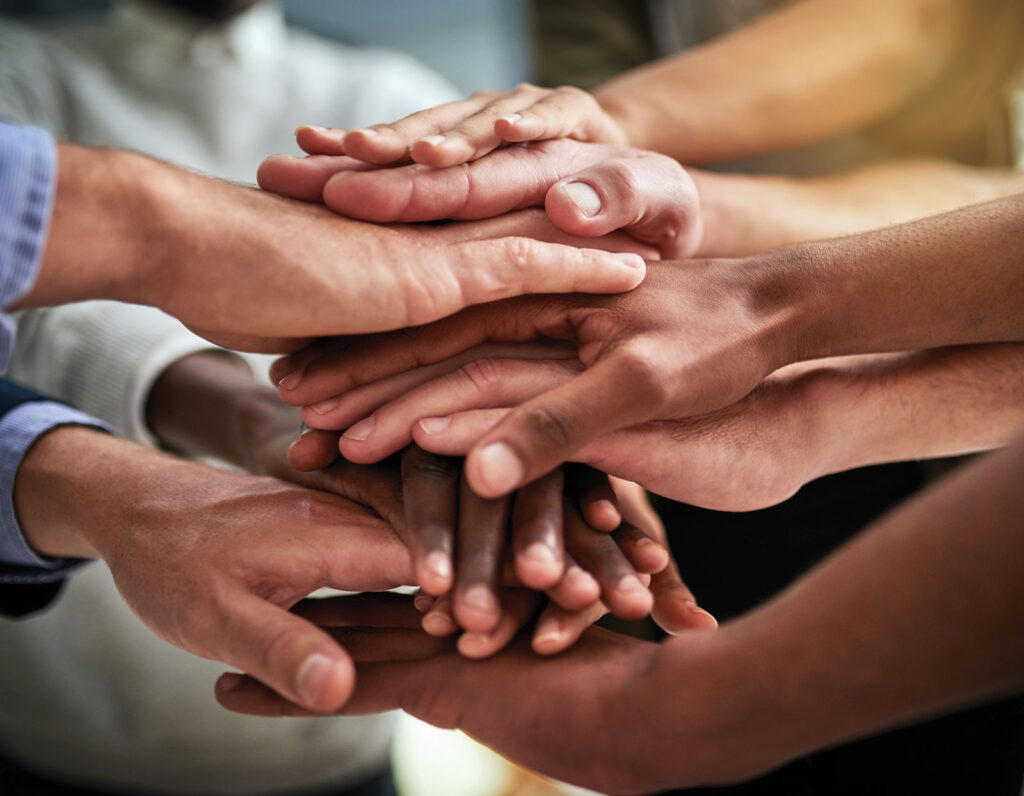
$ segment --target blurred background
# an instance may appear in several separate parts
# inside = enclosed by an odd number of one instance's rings
[[[386,46],[412,55],[441,74],[458,88],[468,93],[483,87],[495,89],[510,88],[520,81],[533,79],[529,30],[529,0],[335,0],[286,0],[282,4],[289,23],[347,44],[373,44]],[[73,14],[82,18],[104,16],[115,3],[111,0],[0,0],[0,14],[36,19]]]

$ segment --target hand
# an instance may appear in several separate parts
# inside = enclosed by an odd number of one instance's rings
[[[193,174],[138,155],[61,145],[59,184],[50,234],[38,281],[16,309],[104,297],[158,306],[217,343],[250,350],[279,351],[296,349],[305,337],[396,329],[438,319],[470,304],[528,292],[603,291],[630,290],[644,277],[640,258],[546,243],[520,236],[495,238],[493,225],[471,229],[386,229],[342,219],[325,209]]]
[[[585,369],[575,378],[516,407],[470,451],[466,463],[467,481],[480,496],[497,497],[537,478],[605,434],[655,419],[677,419],[710,412],[744,397],[763,377],[790,359],[786,329],[796,317],[777,310],[787,292],[775,283],[770,257],[762,261],[697,261],[651,265],[646,283],[627,295],[603,300],[572,296],[541,300],[519,299],[461,313],[452,319],[397,335],[318,347],[275,363],[274,374],[285,402],[307,406],[302,416],[311,427],[345,428],[359,418],[348,413],[340,396],[353,388],[469,351],[484,341],[527,341],[541,338],[571,341]],[[369,440],[375,421],[372,417],[345,432],[354,442]]]
[[[551,221],[562,231],[585,239],[623,229],[638,240],[653,246],[666,258],[692,257],[702,242],[703,226],[700,203],[693,179],[676,161],[656,153],[620,147],[561,140],[505,149],[469,165],[431,170],[418,165],[369,170],[366,165],[346,157],[317,156],[301,158],[275,154],[262,163],[257,176],[262,188],[285,196],[324,203],[334,211],[353,218],[381,223],[486,218],[527,207],[544,207]]]
[[[574,648],[554,658],[537,658],[523,639],[486,661],[470,661],[459,655],[450,641],[432,638],[418,630],[418,616],[409,604],[388,596],[307,601],[300,610],[310,620],[330,628],[340,643],[351,649],[359,664],[356,691],[343,712],[353,715],[399,708],[422,720],[443,728],[459,728],[514,760],[548,776],[605,792],[647,792],[678,784],[664,773],[689,764],[691,783],[699,783],[700,743],[675,748],[673,766],[666,765],[666,735],[656,716],[666,713],[685,715],[686,707],[671,699],[672,710],[665,711],[665,696],[681,690],[669,677],[659,683],[653,676],[662,646],[596,628],[588,628]],[[217,682],[216,699],[228,709],[258,715],[309,715],[306,711],[273,694],[251,678],[227,673]],[[693,648],[695,658],[703,658],[702,649],[718,634],[690,634],[674,641]],[[700,726],[703,717],[689,716],[691,722]]]
[[[406,547],[375,513],[339,497],[266,478],[239,475],[183,461],[89,429],[62,427],[47,434],[34,446],[20,467],[14,497],[28,543],[45,555],[103,558],[127,604],[158,636],[189,652],[229,664],[251,673],[290,700],[320,713],[337,709],[350,696],[354,675],[352,660],[328,635],[287,610],[316,589],[327,586],[350,590],[380,590],[412,582]]]
[[[311,154],[348,155],[374,164],[386,164],[411,160],[433,167],[453,166],[478,158],[507,143],[566,138],[589,142],[626,145],[626,136],[614,118],[604,111],[592,95],[573,86],[547,89],[523,83],[511,92],[478,91],[466,100],[447,104],[414,113],[392,124],[348,131],[305,126],[297,131],[298,145]]]

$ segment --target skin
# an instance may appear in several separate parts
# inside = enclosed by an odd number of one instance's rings
[[[605,434],[652,420],[677,420],[721,409],[750,393],[765,376],[786,364],[818,357],[1022,339],[1019,214],[1024,208],[1024,197],[1012,197],[873,233],[783,248],[741,260],[700,260],[652,265],[643,286],[623,296],[610,298],[515,299],[480,311],[471,309],[445,321],[391,337],[385,336],[331,352],[329,345],[277,363],[283,399],[297,405],[317,405],[355,387],[455,356],[485,342],[559,339],[575,346],[584,369],[577,377],[516,407],[471,450],[465,463],[469,484],[482,496],[496,497],[542,474]],[[345,428],[349,419],[333,415],[337,401],[303,413],[308,424]]]
[[[499,150],[465,165],[434,169],[413,165],[374,170],[349,157],[318,154],[303,158],[275,154],[262,163],[258,179],[265,190],[308,201],[321,201],[337,213],[362,220],[387,223],[447,219],[479,219],[526,207],[543,207],[552,223],[566,233],[584,238],[620,230],[654,247],[664,258],[745,256],[786,244],[853,233],[909,221],[1024,191],[1024,175],[1009,170],[973,168],[940,160],[892,160],[820,177],[806,178],[719,173],[682,168],[677,161],[650,151],[561,139]]]
[[[573,457],[597,468],[640,483],[652,491],[678,501],[727,512],[760,509],[785,500],[806,483],[827,474],[883,462],[944,457],[992,449],[1007,444],[1024,422],[1024,345],[998,344],[930,350],[905,354],[844,357],[790,365],[767,377],[749,396],[722,410],[685,420],[651,422],[609,434],[584,447]],[[577,376],[578,362],[495,359],[479,370],[487,378],[467,377],[465,367],[415,388],[377,410],[379,438],[372,443],[377,452],[405,445],[408,436],[422,447],[444,455],[464,455],[508,413],[508,408],[479,408],[514,406]]]
[[[276,351],[293,349],[302,337],[400,328],[440,318],[469,304],[528,291],[627,290],[643,279],[643,262],[633,254],[616,255],[537,241],[524,236],[487,239],[486,231],[384,229],[339,218],[327,210],[187,172],[140,155],[61,144],[59,148],[59,173],[50,231],[36,284],[12,308],[22,309],[103,297],[157,306],[217,342],[251,350]]]
[[[355,130],[302,129],[298,142],[307,151],[350,155],[371,163],[384,164],[410,159],[434,167],[452,166],[480,157],[506,143],[561,138],[653,149],[690,164],[730,159],[788,148],[863,127],[893,114],[940,83],[951,72],[985,14],[1001,11],[999,3],[970,3],[965,0],[875,0],[853,4],[835,0],[807,0],[791,3],[713,41],[625,73],[597,89],[593,96],[573,87],[546,89],[523,83],[511,92],[478,92],[466,100],[422,111],[396,122]]]
[[[307,614],[342,638],[359,661],[356,693],[345,711],[359,713],[398,707],[440,727],[459,727],[510,757],[548,775],[603,792],[634,793],[747,779],[813,750],[1024,689],[1024,646],[1019,629],[1024,619],[1024,591],[1017,564],[1024,548],[1019,522],[1024,500],[1019,485],[1024,473],[1024,440],[974,463],[877,522],[768,603],[724,625],[717,634],[689,634],[654,645],[592,628],[572,651],[553,660],[539,660],[519,645],[483,663],[467,662],[442,643],[418,633],[401,606],[317,604]],[[251,679],[231,674],[218,681],[217,700],[230,709],[263,715],[292,715],[304,713]]]
[[[612,494],[615,535],[594,530],[580,519],[573,520],[578,534],[550,550],[562,563],[554,570],[539,570],[528,557],[506,567],[505,546],[529,547],[538,529],[531,517],[546,513],[559,522],[540,529],[561,537],[563,498],[561,479],[554,483],[558,490],[531,494],[529,486],[514,497],[512,521],[492,528],[502,544],[482,558],[467,563],[452,558],[457,536],[485,528],[487,522],[456,520],[455,508],[486,517],[493,501],[482,501],[461,485],[459,459],[435,456],[413,446],[402,452],[400,470],[393,460],[368,468],[337,458],[337,435],[309,431],[296,442],[293,435],[299,421],[296,409],[282,405],[273,389],[256,382],[247,368],[231,356],[203,351],[173,363],[156,382],[147,403],[147,423],[164,445],[186,455],[217,457],[255,474],[268,475],[372,506],[409,548],[415,580],[427,595],[454,597],[455,614],[440,616],[438,608],[423,625],[447,635],[464,629],[471,638],[459,644],[476,657],[494,653],[538,612],[559,618],[568,628],[553,638],[537,633],[538,646],[549,654],[569,646],[583,629],[607,610],[599,598],[614,612],[630,619],[649,614],[654,602],[657,616],[672,632],[691,627],[715,627],[714,619],[697,607],[661,544],[650,544],[648,537],[664,542],[664,530],[635,487],[620,487],[622,510],[629,521],[620,528],[619,496]],[[467,611],[465,596],[476,585],[484,585],[489,606],[482,612]],[[592,472],[584,477],[599,499],[609,500],[599,485],[608,479]],[[539,595],[516,596],[509,589],[516,582],[548,595],[551,605]],[[447,575],[439,578],[431,553],[447,550]],[[620,582],[626,575],[644,578],[643,588],[627,593]],[[601,557],[586,556],[591,549],[603,551]],[[582,496],[565,495],[581,506]],[[655,578],[650,592],[646,588],[649,575]],[[288,465],[288,454],[302,469]]]
[[[351,590],[378,590],[412,582],[406,547],[375,512],[336,495],[303,488],[271,478],[235,474],[184,461],[87,428],[60,427],[44,435],[23,458],[14,486],[14,506],[30,547],[45,555],[104,559],[127,605],[159,636],[184,650],[249,671],[279,692],[315,711],[336,710],[350,695],[354,674],[352,660],[330,637],[286,609],[324,585]]]

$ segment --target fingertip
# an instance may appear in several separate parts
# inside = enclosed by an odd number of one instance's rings
[[[450,556],[441,550],[429,551],[417,564],[418,581],[422,590],[431,596],[438,597],[449,592],[453,586],[453,570]]]
[[[353,663],[347,656],[335,654],[331,655],[318,651],[310,654],[300,665],[295,682],[295,691],[302,705],[308,709],[320,712],[332,712],[341,708],[351,695],[355,681],[355,671]]]
[[[493,442],[474,449],[468,456],[465,465],[466,478],[470,486],[479,496],[492,499],[506,495],[522,484],[526,470],[519,457],[511,447],[503,442]]]
[[[515,574],[524,586],[539,591],[545,591],[555,586],[562,577],[564,570],[564,563],[552,548],[540,542],[535,542],[517,553],[515,560]]]
[[[501,606],[495,594],[486,586],[478,584],[456,593],[453,603],[454,615],[459,625],[467,631],[484,634],[491,634],[497,627],[501,618]]]
[[[595,501],[585,503],[583,507],[583,513],[587,523],[596,530],[608,532],[616,530],[622,522],[622,517],[617,506],[609,499],[600,499]]]

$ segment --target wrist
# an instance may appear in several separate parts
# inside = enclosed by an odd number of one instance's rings
[[[14,307],[20,309],[102,298],[138,303],[148,303],[154,257],[164,249],[163,241],[157,236],[154,211],[159,193],[159,171],[169,167],[135,153],[63,144],[59,146],[57,187],[48,236],[36,284]]]
[[[822,349],[820,335],[833,319],[823,301],[823,292],[820,287],[821,254],[811,244],[800,244],[770,251],[740,259],[724,261],[737,270],[736,283],[743,289],[747,315],[763,360],[763,373],[768,374],[788,364],[827,355]]]
[[[16,515],[26,541],[36,553],[53,557],[100,558],[95,536],[105,525],[102,516],[112,488],[120,488],[123,483],[100,483],[100,474],[108,469],[100,463],[106,457],[117,452],[121,446],[137,447],[96,429],[80,426],[67,425],[57,427],[43,434],[26,453],[17,474],[12,495]]]

